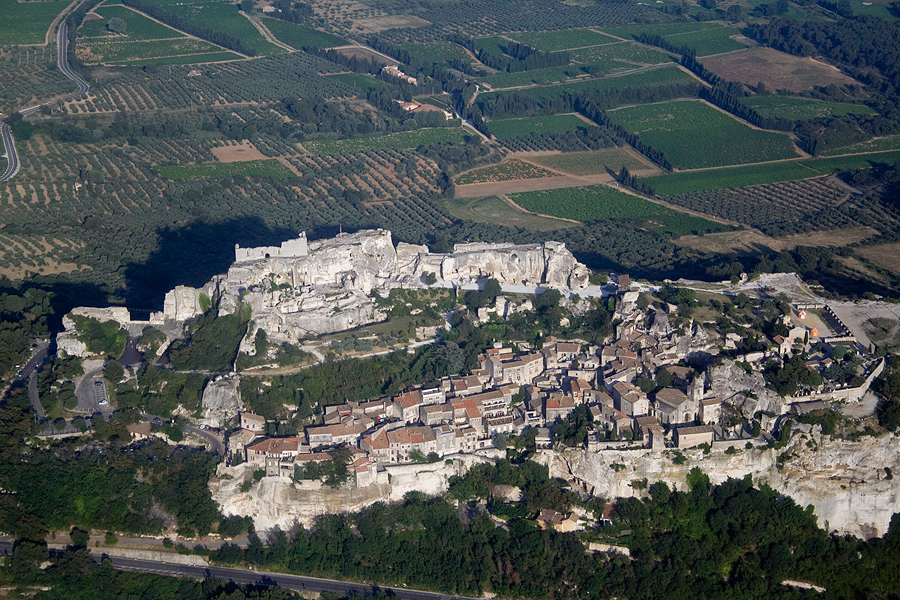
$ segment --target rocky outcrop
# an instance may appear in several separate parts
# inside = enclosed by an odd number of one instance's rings
[[[589,271],[559,241],[525,245],[503,244],[459,244],[451,254],[430,253],[427,247],[400,243],[395,249],[390,231],[368,230],[308,243],[308,252],[290,251],[289,241],[279,247],[256,249],[237,249],[239,259],[225,275],[218,276],[201,289],[179,286],[166,294],[163,312],[152,315],[152,322],[183,322],[201,315],[200,298],[219,296],[219,314],[231,313],[241,304],[250,305],[253,319],[275,341],[297,342],[304,337],[345,330],[387,318],[376,306],[374,294],[385,295],[393,288],[424,288],[428,274],[434,274],[440,286],[469,286],[493,277],[503,284],[562,289],[579,289],[588,284]]]
[[[101,323],[113,321],[124,327],[131,323],[130,313],[125,307],[94,308],[90,307],[77,307],[63,317],[62,322],[65,330],[57,335],[57,345],[59,350],[63,351],[68,355],[82,358],[94,355],[88,349],[86,343],[78,339],[79,333],[76,327],[75,317],[93,318]]]
[[[643,494],[631,486],[632,482],[646,478],[649,482],[664,481],[670,486],[684,491],[688,472],[695,467],[702,469],[714,484],[751,474],[755,484],[764,483],[789,496],[800,506],[813,505],[820,527],[865,538],[885,534],[894,512],[900,512],[900,478],[889,479],[885,467],[895,474],[900,467],[900,438],[892,436],[868,437],[856,442],[829,439],[816,433],[797,433],[783,449],[745,449],[729,456],[722,448],[714,448],[708,456],[698,449],[681,451],[689,460],[681,465],[673,464],[671,455],[652,453],[648,450],[587,452],[571,450],[560,453],[544,451],[538,459],[550,467],[551,476],[562,477],[582,486],[589,492],[605,498],[627,497]],[[784,455],[783,468],[777,466],[778,457]]]
[[[464,474],[473,465],[496,459],[500,451],[490,450],[472,454],[448,455],[438,462],[429,464],[388,465],[377,473],[376,483],[363,487],[331,489],[316,481],[304,481],[297,483],[286,477],[265,477],[246,492],[241,492],[241,484],[251,479],[255,467],[246,463],[234,467],[218,466],[217,477],[210,483],[211,495],[225,515],[253,516],[256,529],[262,531],[274,528],[288,529],[296,523],[309,527],[319,515],[357,511],[378,501],[399,501],[412,490],[434,495],[447,491],[450,477]]]
[[[771,412],[777,415],[785,412],[785,403],[783,398],[773,391],[767,388],[764,377],[759,371],[747,372],[730,360],[723,360],[720,365],[710,367],[706,373],[706,389],[713,395],[722,399],[724,404],[732,405],[745,419],[752,420],[757,412]]]
[[[208,383],[203,391],[202,400],[202,406],[203,410],[201,422],[214,427],[219,427],[224,423],[238,416],[238,413],[244,409],[240,394],[240,379],[237,375],[232,377],[221,377]]]

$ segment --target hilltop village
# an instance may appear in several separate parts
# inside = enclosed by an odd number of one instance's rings
[[[413,353],[416,346],[441,342],[457,322],[481,328],[532,311],[543,293],[556,299],[561,325],[599,304],[611,312],[611,334],[602,339],[558,338],[496,340],[477,357],[477,368],[407,387],[399,394],[356,401],[326,401],[305,418],[305,425],[292,435],[277,435],[278,423],[253,412],[254,398],[242,392],[240,371],[217,375],[206,384],[199,412],[179,411],[224,445],[224,474],[243,480],[242,494],[258,481],[276,477],[290,485],[362,488],[397,485],[402,473],[410,490],[437,464],[473,464],[466,457],[491,459],[512,446],[547,455],[576,450],[584,456],[636,452],[645,462],[697,448],[729,454],[783,444],[791,437],[791,420],[806,434],[823,431],[835,409],[859,403],[885,366],[884,354],[862,344],[831,308],[823,303],[794,301],[771,290],[760,290],[760,299],[733,293],[699,301],[690,287],[633,282],[627,274],[593,275],[559,243],[519,245],[460,244],[449,254],[429,253],[428,248],[392,243],[390,233],[378,229],[310,243],[303,237],[268,248],[235,248],[235,265],[200,289],[180,287],[166,295],[164,311],[135,322],[124,309],[77,309],[64,320],[68,329],[57,338],[61,351],[89,359],[93,354],[84,332],[87,322],[120,327],[131,336],[153,329],[166,332],[157,356],[192,332],[193,323],[218,310],[219,318],[239,312],[249,319],[239,347],[251,353],[260,336],[287,344],[388,319],[390,310],[379,298],[397,290],[450,293],[449,312],[441,317],[442,326],[417,328],[406,344],[385,349]],[[169,438],[166,431],[146,421],[127,425],[132,439]],[[463,291],[496,290],[478,308],[464,305]],[[589,494],[593,486],[572,474],[571,481]],[[319,352],[338,344],[320,337]]]
[[[355,473],[358,487],[376,482],[378,466],[413,462],[428,463],[452,454],[473,452],[494,447],[496,440],[531,432],[537,449],[550,449],[563,438],[550,430],[564,421],[570,421],[579,407],[586,409],[588,428],[580,445],[588,451],[642,447],[658,452],[668,449],[767,443],[778,429],[779,417],[786,414],[801,415],[825,409],[838,402],[858,402],[884,367],[882,357],[856,361],[855,385],[841,385],[827,379],[836,347],[843,357],[852,336],[819,336],[815,329],[792,325],[786,335],[777,335],[768,340],[768,350],[745,353],[740,365],[724,358],[704,368],[685,366],[695,359],[716,356],[720,346],[734,350],[741,339],[733,333],[722,339],[696,323],[686,333],[671,326],[665,310],[637,308],[638,292],[628,291],[628,276],[618,276],[623,293],[615,295],[621,322],[611,343],[598,347],[581,340],[559,340],[551,337],[538,349],[521,342],[510,348],[499,342],[479,357],[480,368],[465,376],[444,377],[432,387],[418,387],[398,396],[325,406],[322,423],[306,428],[304,436],[272,438],[265,436],[265,419],[246,411],[240,415],[240,427],[228,432],[228,452],[266,471],[267,476],[292,476],[296,466],[332,458],[324,449],[351,447],[356,458],[349,466]],[[766,386],[762,371],[806,353],[804,367],[820,376],[785,398]],[[790,326],[803,309],[780,319]]]

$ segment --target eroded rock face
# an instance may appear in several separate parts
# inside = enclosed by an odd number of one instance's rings
[[[893,513],[900,512],[900,478],[888,479],[885,466],[895,473],[900,466],[900,438],[892,436],[868,437],[856,442],[824,438],[816,433],[795,434],[786,447],[780,450],[745,450],[727,456],[722,449],[715,449],[707,456],[700,450],[682,450],[689,462],[675,466],[670,456],[643,451],[605,451],[593,453],[573,449],[562,453],[544,451],[538,459],[550,467],[550,474],[581,483],[594,495],[609,498],[637,496],[630,483],[645,478],[651,483],[661,481],[680,490],[687,490],[686,477],[691,468],[700,467],[715,485],[731,478],[741,478],[750,473],[755,484],[764,483],[789,496],[801,507],[813,505],[819,526],[835,532],[866,538],[886,534]],[[783,453],[788,457],[781,471],[777,468],[776,460]],[[625,466],[613,470],[612,464]]]
[[[95,308],[89,307],[77,307],[63,317],[62,322],[65,330],[57,335],[57,343],[58,349],[71,356],[82,358],[94,355],[88,349],[85,343],[79,340],[74,317],[78,316],[88,318],[92,318],[102,323],[109,321],[115,321],[125,328],[131,321],[128,308],[120,307]]]
[[[250,305],[253,320],[275,340],[295,343],[304,337],[345,330],[384,319],[386,315],[377,309],[373,297],[399,287],[410,289],[424,288],[427,275],[433,273],[440,281],[439,285],[467,285],[489,278],[496,278],[500,283],[567,289],[578,289],[588,284],[589,272],[559,241],[524,245],[502,244],[459,244],[451,254],[432,254],[426,247],[400,243],[395,249],[390,231],[369,230],[308,243],[308,253],[255,253],[250,249],[240,249],[250,257],[270,255],[257,260],[245,258],[231,267],[226,275],[217,277],[201,289],[180,286],[166,294],[163,313],[154,313],[153,320],[183,322],[201,315],[200,296],[220,295],[219,314],[230,314],[242,303]]]
[[[245,409],[240,396],[240,376],[225,377],[209,382],[203,391],[202,400],[203,414],[201,422],[211,426],[218,427],[223,423],[238,416],[238,413]]]
[[[379,501],[400,501],[408,492],[417,491],[431,495],[443,494],[447,490],[450,477],[464,474],[473,465],[496,459],[500,451],[490,450],[474,454],[451,455],[434,464],[388,465],[384,471],[379,471],[376,483],[360,488],[345,487],[334,490],[316,481],[304,481],[296,483],[285,477],[265,477],[247,492],[240,492],[241,484],[252,479],[255,466],[245,463],[230,468],[220,464],[217,470],[218,478],[209,483],[213,498],[225,515],[253,516],[256,529],[262,531],[277,527],[285,531],[297,523],[310,527],[317,516],[356,511]]]
[[[706,374],[706,387],[713,395],[722,399],[724,403],[729,404],[739,411],[744,418],[752,420],[758,411],[769,412],[781,415],[785,410],[784,399],[775,392],[766,388],[766,382],[761,372],[755,371],[749,374],[733,362],[725,359],[721,365],[710,367]]]

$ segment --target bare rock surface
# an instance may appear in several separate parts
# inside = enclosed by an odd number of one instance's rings
[[[203,413],[201,422],[211,426],[218,427],[224,422],[237,416],[239,412],[245,410],[240,394],[240,379],[237,375],[233,377],[223,377],[209,382],[203,391],[202,400]]]
[[[388,465],[384,471],[379,471],[376,483],[363,487],[347,486],[335,489],[324,486],[318,481],[303,481],[296,483],[286,477],[264,477],[246,492],[241,492],[241,484],[251,479],[256,466],[245,463],[232,467],[220,465],[216,477],[210,483],[211,495],[225,515],[252,516],[257,530],[264,531],[277,527],[285,531],[298,522],[309,528],[320,515],[357,511],[378,501],[386,502],[402,500],[407,493],[413,491],[434,495],[446,492],[450,476],[464,474],[471,466],[495,459],[498,451],[490,451],[477,454],[461,454],[448,456],[439,462],[426,464]]]
[[[811,433],[794,435],[785,448],[744,450],[728,456],[722,449],[715,449],[707,456],[699,449],[681,451],[689,460],[681,465],[673,464],[671,455],[652,453],[648,451],[607,451],[588,453],[581,450],[569,450],[561,453],[546,451],[540,454],[540,461],[550,467],[550,474],[576,482],[595,495],[610,498],[640,495],[630,484],[635,480],[662,481],[680,490],[687,490],[686,477],[692,468],[699,467],[714,484],[750,474],[755,484],[764,483],[789,496],[801,507],[813,505],[819,526],[834,532],[868,538],[886,533],[893,513],[900,512],[900,478],[889,478],[887,468],[894,474],[900,467],[900,436],[865,437],[859,441],[837,440],[821,436],[816,427]],[[786,460],[780,470],[777,465],[778,457],[783,454]]]
[[[724,403],[734,406],[743,417],[752,420],[758,411],[769,412],[777,414],[783,413],[784,399],[776,393],[766,387],[766,382],[761,372],[755,371],[749,374],[742,368],[730,360],[723,360],[721,365],[709,367],[706,374],[707,387],[713,395],[722,399]]]

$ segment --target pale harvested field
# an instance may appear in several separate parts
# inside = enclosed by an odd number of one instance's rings
[[[269,158],[264,155],[249,141],[243,141],[237,145],[223,146],[212,148],[211,151],[218,161],[224,163],[242,162],[265,159]]]
[[[878,234],[876,230],[869,228],[857,228],[826,231],[820,231],[777,238],[770,237],[758,231],[740,231],[710,234],[702,236],[683,236],[675,240],[676,244],[693,248],[701,251],[724,254],[733,253],[744,253],[771,250],[778,251],[789,250],[799,246],[824,247],[838,247],[857,242]]]
[[[855,249],[856,253],[878,266],[888,270],[900,277],[900,243],[894,243],[863,247]]]
[[[770,48],[758,47],[743,51],[702,59],[703,66],[728,80],[739,81],[755,89],[759,82],[763,82],[769,90],[786,89],[796,92],[811,89],[815,86],[857,84],[858,82],[831,66],[808,58],[796,57]]]
[[[353,29],[362,28],[362,33],[377,33],[388,29],[399,28],[416,28],[431,25],[429,21],[415,16],[407,15],[388,15],[357,19],[353,21]]]

